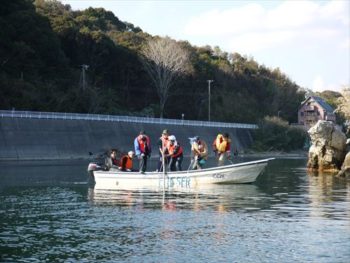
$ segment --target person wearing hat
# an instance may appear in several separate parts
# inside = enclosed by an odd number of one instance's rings
[[[192,141],[191,144],[191,150],[193,157],[192,163],[193,163],[192,169],[202,169],[205,163],[208,156],[208,148],[206,143],[203,139],[202,141],[199,136],[195,136]]]
[[[181,171],[182,169],[183,153],[183,149],[176,140],[176,138],[174,135],[170,135],[168,138],[169,142],[167,147],[169,160],[169,167],[170,171]]]
[[[147,161],[151,154],[151,146],[149,137],[146,135],[144,131],[141,131],[137,137],[135,138],[134,143],[135,153],[139,160],[139,171],[144,174],[147,168]]]
[[[161,136],[158,140],[158,144],[159,159],[157,169],[157,171],[162,171],[163,165],[163,153],[166,157],[165,158],[165,166],[168,162],[168,158],[169,159],[167,156],[168,152],[167,150],[168,140],[169,133],[167,129],[164,129]]]
[[[128,153],[121,158],[120,165],[119,169],[122,171],[133,171],[133,161],[134,153],[133,151],[129,151]]]

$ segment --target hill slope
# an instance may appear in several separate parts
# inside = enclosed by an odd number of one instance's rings
[[[91,8],[81,11],[74,11],[68,6],[56,1],[35,0],[34,4],[28,0],[5,0],[0,7],[0,70],[0,109],[13,108],[27,110],[58,111],[92,113],[131,114],[147,116],[159,116],[159,101],[151,81],[144,69],[140,60],[140,52],[147,40],[154,37],[144,32],[130,23],[121,21],[111,12],[100,8]],[[180,118],[183,112],[186,119],[207,119],[208,105],[208,96],[207,79],[215,79],[215,84],[212,93],[211,103],[212,120],[234,122],[255,122],[267,115],[275,115],[279,112],[281,117],[291,122],[296,121],[298,107],[304,96],[304,91],[277,68],[273,70],[259,64],[252,58],[248,58],[237,53],[230,54],[222,51],[217,47],[196,47],[183,40],[180,45],[190,52],[193,71],[176,82],[165,108],[165,118]],[[86,72],[87,87],[83,89],[81,83],[81,68],[84,64],[90,66]]]

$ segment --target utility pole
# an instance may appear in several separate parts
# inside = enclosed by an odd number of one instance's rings
[[[81,90],[86,90],[87,84],[86,78],[86,74],[85,72],[89,67],[89,65],[84,64],[82,65],[81,66],[82,70],[80,78],[80,87],[83,89]]]
[[[209,102],[208,109],[208,121],[210,121],[211,111],[211,88],[210,90],[211,86],[211,83],[215,81],[213,80],[207,80],[208,84],[208,104]]]

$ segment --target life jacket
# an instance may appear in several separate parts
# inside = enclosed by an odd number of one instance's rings
[[[111,158],[112,164],[118,166],[119,162],[119,161],[120,160],[116,159]]]
[[[201,140],[199,140],[198,145],[198,150],[202,153],[205,151],[205,147]]]
[[[149,146],[150,148],[150,140],[148,136],[144,135],[139,135],[137,138],[137,139],[141,153],[146,153],[146,146],[147,144],[147,151],[151,150],[150,149]],[[146,137],[146,144],[145,143],[142,139],[144,137]]]
[[[227,138],[228,139],[224,139],[223,135],[222,134],[218,134],[215,141],[215,148],[218,152],[223,153],[229,151],[230,151],[230,144],[231,140]]]
[[[122,169],[127,169],[131,170],[133,166],[133,164],[132,157],[131,159],[128,155],[124,155],[121,159],[120,163],[120,167],[124,168]],[[125,162],[125,167],[123,167],[123,163]]]
[[[203,141],[199,140],[196,144],[196,142],[193,143],[191,148],[192,152],[195,156],[199,155],[204,158],[207,158],[208,154],[208,149],[206,143]]]
[[[179,156],[183,153],[183,149],[179,144],[175,144],[175,142],[173,145],[169,145],[171,144],[169,143],[167,148],[169,153],[173,159],[174,158],[175,158]]]

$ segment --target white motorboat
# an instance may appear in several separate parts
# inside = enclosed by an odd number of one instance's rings
[[[270,160],[275,158],[269,158],[267,159],[252,161],[205,169],[162,173],[163,172],[147,172],[143,174],[136,172],[124,172],[116,169],[107,171],[97,170],[93,172],[95,184],[95,189],[138,189],[147,188],[184,189],[200,187],[201,185],[216,184],[224,184],[253,183],[259,175],[260,175]]]

